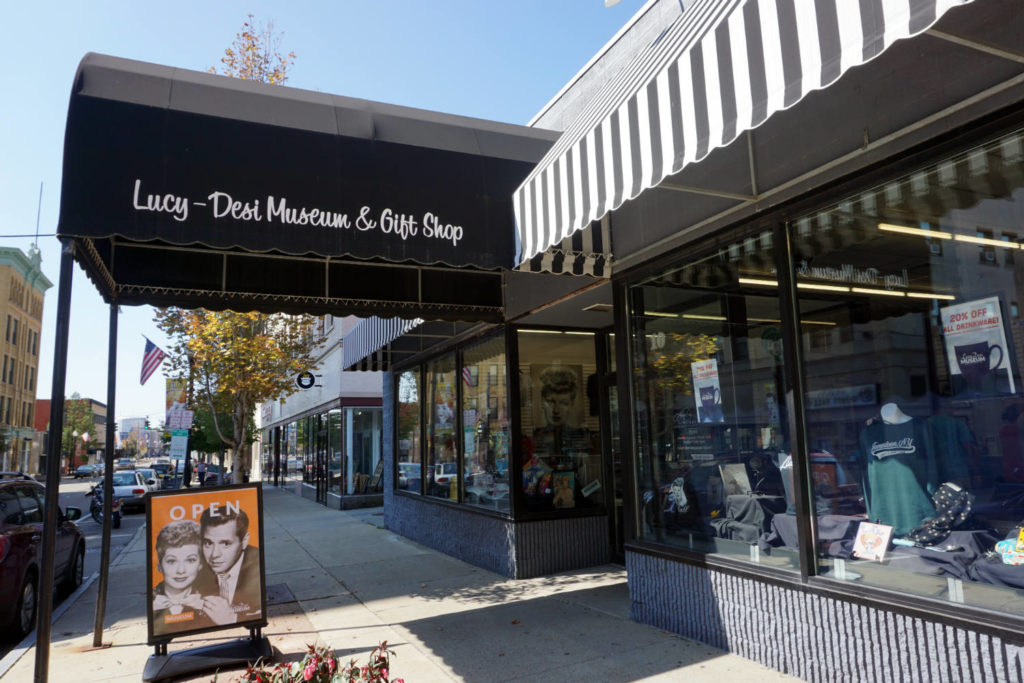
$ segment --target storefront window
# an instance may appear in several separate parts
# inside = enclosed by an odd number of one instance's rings
[[[313,449],[316,432],[315,425],[311,425],[310,418],[303,418],[298,421],[298,433],[297,438],[298,454],[302,471],[301,480],[306,483],[314,484],[313,474],[314,466]]]
[[[285,478],[293,480],[301,480],[304,462],[300,459],[298,447],[298,422],[292,422],[285,426],[285,436],[283,445],[287,447],[286,471]],[[284,453],[282,456],[284,460]]]
[[[1024,327],[1017,311],[1024,292],[1024,258],[1015,255],[1024,242],[1024,143],[1016,133],[858,195],[791,224],[804,358],[805,399],[821,573],[834,578],[1024,614],[1024,533],[1024,400],[1019,363],[1024,352]],[[771,276],[762,276],[766,290],[773,287]]]
[[[762,552],[762,538],[778,532],[795,539],[794,497],[792,487],[792,462],[783,394],[781,317],[777,292],[746,294],[736,276],[747,263],[772,264],[771,233],[743,234],[723,242],[752,246],[748,249],[719,248],[630,288],[631,351],[635,409],[639,517],[643,539],[790,568],[797,565],[795,542],[768,555]]]
[[[499,381],[505,370],[504,336],[499,336],[466,349],[463,354],[462,381],[463,466],[465,481],[464,502],[505,512],[509,512],[509,426],[505,388]]]
[[[334,409],[329,411],[327,415],[328,447],[329,458],[328,462],[329,492],[339,495],[343,493],[344,470],[343,466],[342,445],[341,410]]]
[[[594,508],[604,505],[605,495],[601,451],[599,406],[597,396],[597,371],[594,335],[586,332],[559,332],[523,329],[518,332],[522,447],[522,487],[527,511],[540,511]]]
[[[353,480],[352,493],[369,493],[376,490],[382,479],[382,470],[378,467],[381,462],[381,436],[382,410],[378,408],[345,408],[346,429]]]
[[[401,373],[396,379],[396,455],[397,469],[395,479],[396,489],[417,493],[422,492],[422,462],[420,396],[420,378],[419,369],[415,368]]]
[[[454,501],[458,500],[458,441],[456,413],[457,401],[455,378],[455,355],[450,355],[430,362],[427,366],[426,388],[427,414],[427,453],[426,494]]]

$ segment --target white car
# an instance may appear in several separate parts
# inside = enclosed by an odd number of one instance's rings
[[[145,508],[145,495],[155,488],[155,479],[147,480],[140,471],[136,470],[126,470],[113,472],[113,498],[122,500],[122,505],[126,512],[128,507]]]

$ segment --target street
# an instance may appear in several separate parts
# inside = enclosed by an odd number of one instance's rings
[[[62,477],[60,488],[60,506],[63,511],[68,507],[79,507],[82,511],[82,518],[77,521],[86,538],[86,549],[84,575],[85,580],[99,571],[102,526],[90,517],[89,510],[90,498],[87,494],[94,485],[102,482],[101,478],[91,479],[77,479]],[[112,529],[110,556],[115,557],[145,522],[145,516],[141,511],[123,515],[121,529]],[[19,643],[11,641],[5,634],[0,636],[0,660]],[[59,591],[54,595],[54,610],[69,596]]]

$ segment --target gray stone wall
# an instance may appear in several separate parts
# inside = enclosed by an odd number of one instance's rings
[[[917,682],[922,681],[1024,681],[1024,649],[995,637],[900,614],[781,587],[644,554],[626,552],[632,619],[717,647],[809,681]]]
[[[510,520],[476,513],[467,508],[433,503],[428,499],[392,495],[385,507],[385,524],[389,530],[469,563],[512,578],[521,579],[605,564],[610,558],[608,523],[606,516],[515,523]]]

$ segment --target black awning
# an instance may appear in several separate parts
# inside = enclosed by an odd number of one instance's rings
[[[90,53],[82,61],[73,87],[66,128],[59,236],[77,242],[76,255],[107,300],[128,304],[169,304],[272,310],[394,315],[491,320],[501,318],[500,270],[514,266],[515,238],[511,194],[557,137],[546,131],[244,81]]]

